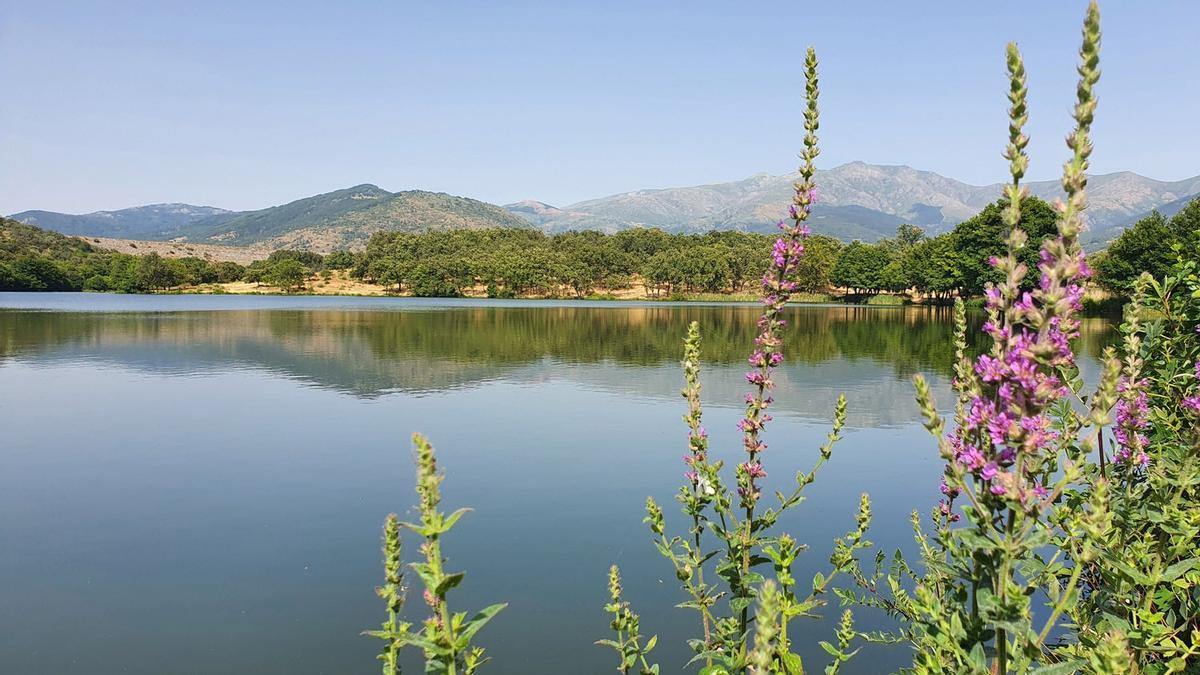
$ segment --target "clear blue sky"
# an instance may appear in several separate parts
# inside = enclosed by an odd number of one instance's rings
[[[822,167],[854,160],[910,165],[974,183],[1002,180],[1005,133],[1004,44],[1015,38],[1025,53],[1031,92],[1032,179],[1054,178],[1062,161],[1084,1],[808,2],[427,2],[343,0],[339,2],[0,0],[0,213],[34,208],[78,212],[173,200],[237,209],[258,208],[368,181],[390,190],[427,188],[503,203],[531,197],[558,205],[628,190],[735,180],[757,172],[788,172],[799,148],[802,50],[814,44],[822,60]],[[1132,170],[1155,178],[1178,179],[1200,173],[1197,135],[1200,3],[1109,0],[1101,4],[1104,36],[1094,171]]]

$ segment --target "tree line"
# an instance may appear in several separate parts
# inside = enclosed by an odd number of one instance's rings
[[[155,253],[136,255],[102,249],[82,238],[66,236],[8,219],[0,219],[0,291],[106,291],[128,293],[163,291],[185,286],[242,281],[264,283],[289,289],[302,287],[308,276],[329,268],[326,262],[348,268],[354,259],[347,251],[326,256],[304,251],[281,250],[247,266],[229,261],[216,262],[197,257],[168,258]]]
[[[671,234],[657,229],[637,228],[610,234],[588,231],[549,235],[533,230],[505,229],[416,233],[385,232],[374,234],[363,253],[353,255],[352,276],[416,295],[454,296],[480,284],[492,298],[530,294],[583,296],[642,284],[653,298],[689,293],[740,293],[762,277],[774,235],[733,231],[712,231],[701,234]],[[947,233],[932,237],[915,225],[900,225],[894,237],[873,243],[847,243],[819,234],[807,238],[797,277],[800,290],[812,292],[838,288],[857,296],[912,290],[932,298],[980,295],[986,283],[1000,278],[985,261],[1003,252],[1005,227],[1000,217],[1004,202],[997,202]],[[1048,203],[1030,198],[1021,224],[1036,242],[1053,232],[1056,212]],[[1029,246],[1025,256],[1027,265],[1036,266],[1036,246]]]
[[[5,219],[0,222],[0,290],[149,292],[205,284],[243,281],[299,291],[313,274],[347,269],[352,277],[418,296],[458,296],[481,286],[489,297],[503,298],[524,296],[583,297],[642,285],[649,296],[664,298],[700,293],[735,294],[747,292],[762,275],[774,235],[736,231],[712,231],[701,234],[671,234],[658,229],[636,228],[612,234],[580,230],[550,236],[534,229],[497,229],[375,233],[363,252],[335,251],[325,256],[307,251],[281,250],[246,266],[231,262],[213,262],[198,257],[166,258],[156,254],[132,255],[99,249],[86,241]],[[797,277],[800,291],[821,292],[836,289],[860,298],[883,293],[915,292],[932,301],[981,295],[986,284],[1001,281],[988,260],[1003,253],[1007,228],[1000,217],[1006,203],[1001,199],[947,232],[932,237],[915,225],[901,225],[893,237],[872,243],[842,241],[818,234],[807,238]],[[1170,219],[1155,212],[1137,222],[1090,259],[1097,283],[1117,295],[1128,295],[1143,270],[1160,280],[1179,255],[1200,248],[1200,202],[1197,198]],[[1020,224],[1031,240],[1018,257],[1029,269],[1037,269],[1037,244],[1054,231],[1055,209],[1041,199],[1024,199]]]
[[[1195,198],[1169,219],[1156,211],[1138,221],[1110,243],[1106,249],[1092,256],[1091,261],[1097,281],[1112,292],[1126,296],[1133,292],[1136,281],[1144,271],[1156,279],[1163,281],[1179,258],[1195,259],[1200,248],[1200,198]]]

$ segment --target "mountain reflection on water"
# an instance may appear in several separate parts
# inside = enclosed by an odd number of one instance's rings
[[[107,312],[0,310],[0,359],[19,359],[34,363],[88,360],[164,374],[193,376],[230,369],[260,369],[319,387],[370,399],[396,391],[419,395],[462,389],[498,379],[531,384],[550,378],[635,396],[676,398],[680,383],[678,364],[682,336],[689,321],[701,323],[707,402],[711,405],[737,405],[745,387],[740,377],[758,310],[748,305],[664,305],[590,306],[586,303],[526,306],[389,304],[386,311],[361,307],[273,308],[268,302],[263,308],[225,311]],[[852,426],[890,425],[916,420],[910,378],[919,371],[927,374],[944,402],[952,364],[950,311],[938,308],[882,308],[843,306],[797,306],[787,310],[786,363],[776,378],[788,396],[780,397],[778,412],[825,420],[838,392],[848,395]],[[1086,370],[1115,335],[1107,319],[1085,319],[1079,349]],[[983,316],[973,314],[970,333],[973,339]]]
[[[481,634],[493,675],[552,675],[608,672],[612,656],[591,643],[606,631],[604,578],[616,562],[666,672],[680,672],[695,626],[642,524],[645,497],[670,505],[684,470],[680,354],[687,322],[700,321],[703,334],[705,420],[715,460],[741,461],[739,419],[756,306],[259,297],[112,296],[87,294],[0,295],[0,460],[0,589],[0,671],[112,673],[192,672],[273,674],[371,672],[377,645],[358,634],[379,621],[379,525],[384,515],[413,504],[408,434],[422,430],[438,446],[447,506],[474,508],[445,543],[454,568],[468,572],[454,599],[464,610],[509,601],[505,612]],[[854,523],[860,493],[870,493],[875,515],[870,536],[880,551],[912,550],[908,513],[936,504],[941,462],[919,418],[910,377],[925,372],[944,409],[949,409],[951,314],[936,309],[803,306],[788,308],[787,361],[778,374],[765,489],[772,494],[814,463],[838,394],[847,395],[850,429],[798,510],[784,515],[778,527],[812,546],[792,570],[798,579],[826,570],[831,543]],[[847,665],[846,674],[889,672],[904,662],[903,648],[873,647]],[[1085,376],[1094,376],[1096,354],[1115,337],[1105,321],[1088,320],[1080,346]],[[815,641],[832,635],[831,619],[805,622],[796,648],[810,665],[827,659]],[[885,617],[856,612],[861,630],[887,630]],[[406,671],[419,672],[415,651],[403,658]],[[410,602],[409,618],[420,618],[421,604]]]

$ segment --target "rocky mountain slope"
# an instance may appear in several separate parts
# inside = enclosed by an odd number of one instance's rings
[[[501,227],[530,227],[529,223],[498,206],[468,198],[417,190],[391,193],[372,185],[362,185],[303,199],[279,206],[240,214],[233,219],[223,219],[212,224],[206,221],[196,223],[200,229],[188,238],[235,245],[265,242],[283,247],[322,251],[345,247],[361,248],[373,233],[381,231],[415,231]]]
[[[10,215],[12,219],[32,225],[70,235],[87,235],[119,238],[152,240],[169,239],[181,236],[193,225],[201,221],[216,222],[237,214],[221,208],[174,203],[141,206],[113,211],[100,211],[79,215],[75,215],[36,210],[22,212]]]
[[[934,233],[944,231],[971,216],[1001,195],[1001,184],[976,186],[905,166],[886,166],[854,162],[817,173],[819,200],[814,210],[814,225],[826,233],[845,239],[873,240],[892,234],[899,223],[915,223]],[[767,231],[785,215],[796,174],[780,175],[759,174],[740,181],[699,186],[635,191],[579,202],[529,220],[549,231],[589,228],[613,231],[633,226],[660,227],[675,231],[704,231],[712,228]],[[1128,172],[1093,176],[1090,183],[1088,216],[1092,239],[1103,241],[1149,210],[1200,193],[1200,176],[1176,182],[1159,181]],[[1052,201],[1061,194],[1057,180],[1029,183],[1030,193]]]
[[[85,236],[247,246],[292,247],[324,252],[340,247],[361,248],[372,233],[387,230],[470,229],[492,227],[536,227],[551,233],[588,228],[611,232],[637,226],[656,227],[675,232],[699,232],[715,229],[770,231],[785,214],[797,175],[758,174],[739,181],[687,187],[634,191],[557,207],[533,199],[502,207],[469,198],[417,190],[391,193],[369,183],[255,211],[238,212],[180,204],[163,204],[79,215],[32,210],[12,215],[14,219],[64,233]],[[874,241],[893,234],[898,224],[914,223],[933,233],[945,232],[999,197],[1001,185],[976,186],[906,166],[887,166],[853,162],[817,173],[819,200],[813,214],[814,229],[847,240]],[[1093,176],[1090,181],[1087,244],[1098,247],[1152,209],[1175,211],[1200,192],[1200,176],[1173,182],[1155,180],[1129,172]],[[1057,181],[1030,182],[1030,193],[1051,201],[1061,194]]]
[[[499,227],[530,227],[528,222],[498,206],[472,199],[445,194],[415,190],[392,193],[372,185],[360,185],[255,211],[237,212],[213,209],[207,215],[200,210],[210,208],[181,205],[171,213],[194,212],[194,218],[178,217],[167,226],[158,224],[163,220],[154,207],[139,207],[108,213],[102,217],[95,214],[76,216],[46,212],[25,212],[13,215],[14,219],[57,231],[84,236],[279,248],[287,247],[326,252],[339,248],[361,248],[373,232],[388,230],[413,231]]]

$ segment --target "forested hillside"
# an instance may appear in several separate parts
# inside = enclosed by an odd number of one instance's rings
[[[82,239],[44,230],[6,218],[0,218],[0,291],[77,291],[82,290],[136,292],[168,289],[179,285],[214,282],[241,278],[243,267],[234,263],[224,262],[215,264],[200,258],[167,259],[156,254],[130,255],[101,249]]]

